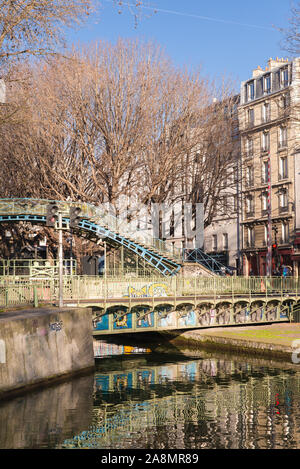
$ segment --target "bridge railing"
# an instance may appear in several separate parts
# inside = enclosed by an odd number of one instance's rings
[[[244,296],[251,297],[271,298],[279,296],[283,298],[291,296],[298,298],[300,289],[300,279],[293,277],[284,278],[280,277],[267,278],[263,277],[165,277],[113,278],[107,278],[99,276],[64,276],[64,298],[70,300],[78,300],[134,298],[153,298],[158,297],[167,299],[171,297],[177,299],[196,296],[209,300],[217,299],[221,296],[226,298],[237,299]],[[1,276],[0,281],[0,287],[24,287],[35,284],[39,301],[50,301],[58,299],[58,278],[34,278],[27,276]]]
[[[38,298],[38,292],[41,286],[37,284],[24,283],[16,284],[0,285],[0,308],[7,308],[17,306],[33,306],[37,307],[39,299]]]
[[[44,259],[0,259],[0,276],[26,276],[39,278],[40,277],[53,277],[58,276],[59,266],[59,261],[55,259],[48,260]],[[63,259],[63,275],[76,275],[76,265],[77,263],[75,259]]]

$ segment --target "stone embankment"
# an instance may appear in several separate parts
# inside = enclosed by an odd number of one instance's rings
[[[199,348],[212,351],[220,351],[246,354],[268,358],[272,358],[286,361],[296,364],[300,363],[300,323],[276,323],[267,325],[249,326],[221,327],[184,331],[180,334],[168,338],[171,345],[179,349],[186,346],[194,349]]]
[[[95,365],[93,346],[91,310],[84,308],[48,308],[42,309],[11,311],[0,314],[0,398],[13,393],[33,386],[42,385],[46,383],[92,369]]]

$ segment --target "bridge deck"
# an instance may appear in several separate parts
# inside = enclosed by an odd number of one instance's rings
[[[214,327],[218,325],[259,324],[267,322],[287,321],[300,311],[300,304],[298,279],[269,279],[225,278],[221,279],[172,277],[167,279],[132,278],[128,279],[108,279],[96,277],[65,276],[63,296],[65,306],[84,306],[93,308],[93,331],[95,335],[104,334],[158,330],[169,330],[189,328]],[[57,279],[37,279],[3,276],[0,280],[0,306],[14,306],[20,304],[57,304],[59,288]]]

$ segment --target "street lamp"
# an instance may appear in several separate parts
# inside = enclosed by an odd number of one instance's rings
[[[272,229],[273,232],[274,230],[274,242],[272,245],[272,256],[274,251],[275,257],[275,266],[277,270],[279,266],[279,264],[278,259],[279,261],[278,251],[277,238],[278,228],[277,226],[273,226]]]

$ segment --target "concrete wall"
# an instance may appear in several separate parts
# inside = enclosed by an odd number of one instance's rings
[[[82,370],[94,367],[94,360],[92,330],[91,310],[83,308],[72,309],[66,308],[60,310],[53,308],[42,310],[33,310],[5,313],[0,314],[0,397],[5,393],[33,385],[41,384],[45,381],[76,373]]]

